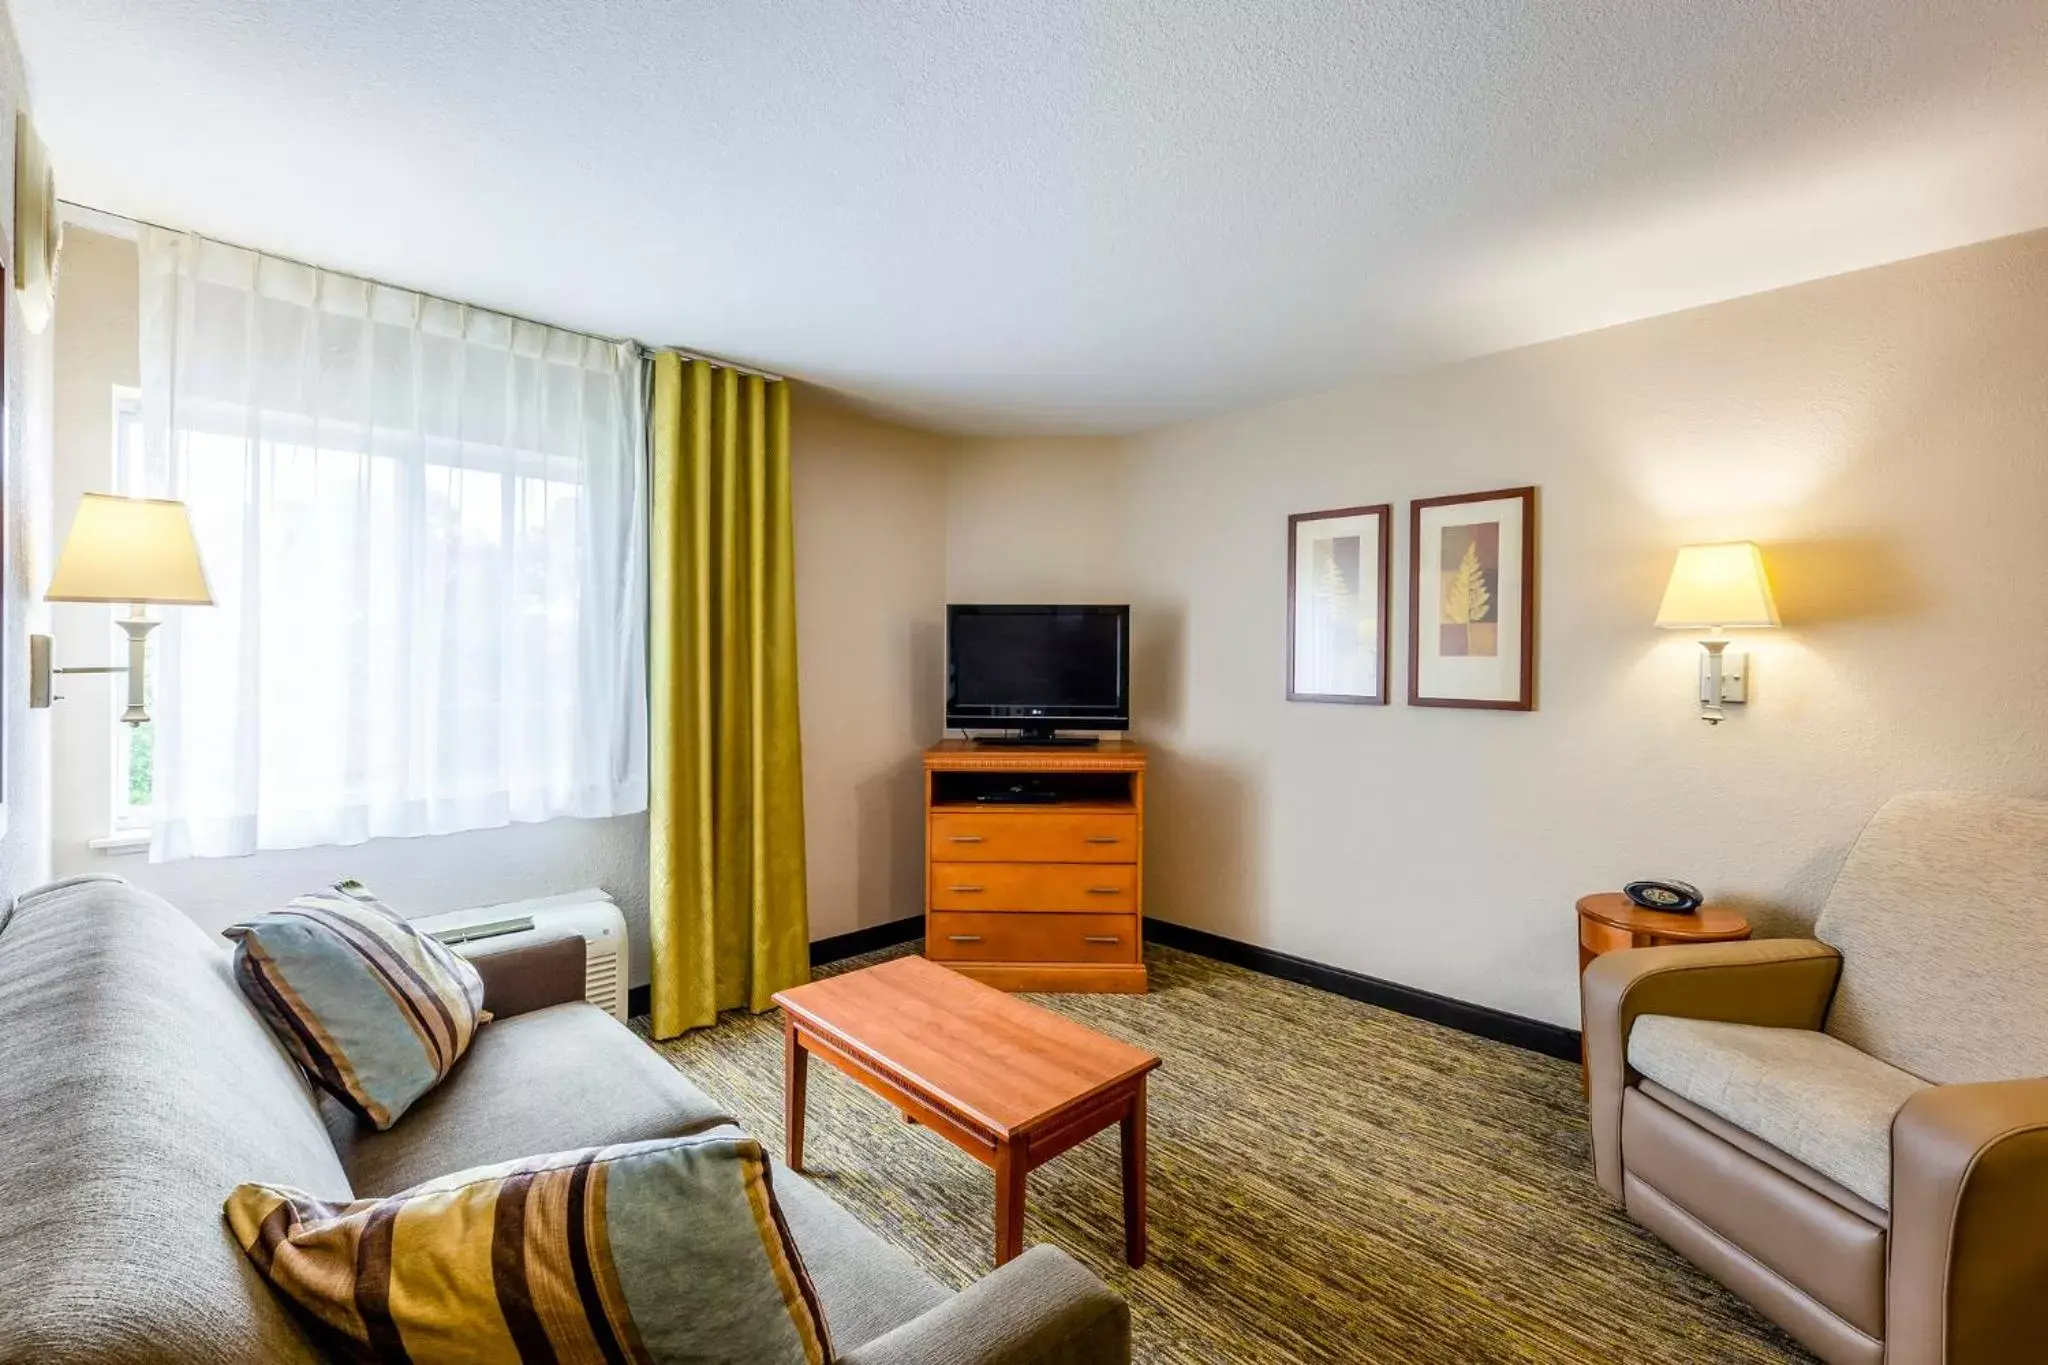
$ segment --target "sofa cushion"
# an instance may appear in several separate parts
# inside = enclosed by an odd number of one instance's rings
[[[1928,1087],[1919,1079],[1858,1051],[1824,1033],[1649,1015],[1636,1019],[1628,1041],[1628,1063],[1634,1070],[1842,1185],[1880,1209],[1889,1209],[1892,1118],[1913,1094]]]
[[[494,1022],[480,1032],[466,1059],[445,1082],[423,1097],[396,1128],[379,1132],[330,1100],[323,1103],[328,1129],[356,1191],[365,1196],[382,1196],[454,1171],[535,1154],[679,1136],[735,1120],[608,1013],[583,1003],[568,1003]]]
[[[445,945],[420,933],[358,883],[348,880],[224,931],[236,944],[236,979],[279,1038],[320,1087],[380,1129],[389,1129],[419,1097],[443,1080],[467,1050],[483,1018],[483,983],[475,968]]]
[[[234,986],[228,950],[166,903],[113,879],[84,879],[24,894],[0,943],[0,1248],[0,1362],[45,1365],[116,1361],[131,1365],[202,1361],[233,1365],[318,1360],[299,1328],[243,1257],[220,1218],[221,1202],[237,1184],[254,1178],[284,1182],[334,1200],[351,1194],[304,1077]]]
[[[270,1184],[242,1185],[226,1201],[226,1217],[253,1264],[355,1355],[438,1365],[486,1361],[631,1360],[649,1365],[823,1365],[829,1356],[822,1313],[774,1200],[768,1158],[754,1138],[724,1133],[531,1157],[451,1175],[386,1198],[337,1205]]]
[[[777,1163],[773,1180],[778,1202],[817,1290],[835,1347],[842,1352],[859,1347],[950,1299],[952,1294],[920,1269],[905,1253],[884,1241],[812,1183]]]
[[[779,1205],[818,1293],[835,1349],[843,1355],[917,1318],[955,1296],[894,1245],[887,1242],[829,1196],[819,1184],[786,1168],[779,1160],[774,1163],[774,1187]],[[718,1135],[744,1136],[738,1125],[727,1125],[709,1131]]]
[[[2048,894],[2048,802],[1952,793],[1918,793],[1896,797],[1881,808],[1858,837],[1829,894],[1816,928],[1817,937],[1841,951],[1844,965],[1825,1029],[1846,1044],[1931,1082],[1946,1084],[2048,1076]]]

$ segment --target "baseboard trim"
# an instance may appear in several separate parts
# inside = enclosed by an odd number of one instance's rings
[[[1579,1031],[1434,993],[1147,916],[1144,922],[1148,940],[1524,1049],[1571,1062],[1580,1059]],[[925,929],[922,914],[813,941],[810,946],[811,964],[815,967],[920,939]],[[629,990],[629,1014],[638,1017],[650,1012],[650,990],[644,985]]]
[[[810,945],[811,965],[816,967],[920,939],[926,930],[924,916],[920,914],[813,941]]]
[[[813,968],[919,939],[924,934],[924,918],[921,914],[812,941],[810,945],[810,960]],[[628,994],[628,1013],[632,1018],[651,1013],[651,991],[648,985],[630,987]]]
[[[1380,1007],[1478,1036],[1564,1060],[1580,1060],[1579,1031],[1445,996],[1191,928],[1147,917],[1144,923],[1147,940]]]

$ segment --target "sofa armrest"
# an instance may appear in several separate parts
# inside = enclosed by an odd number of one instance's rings
[[[1887,1287],[1887,1361],[1899,1365],[1986,1365],[2017,1360],[2048,1360],[2048,1314],[2041,1301],[2048,1282],[2048,1078],[1937,1086],[1913,1096],[1894,1119],[1890,1254]]]
[[[1817,1029],[1823,1025],[1840,969],[1840,954],[1833,948],[1814,940],[1783,939],[1631,949],[1603,955],[1588,965],[1582,980],[1582,1024],[1589,1094],[1591,1134],[1597,1178],[1615,1202],[1624,1200],[1620,1110],[1629,1076],[1626,1059],[1629,1033],[1636,1018],[1647,1013],[1773,1027]]]
[[[1129,1310],[1126,1302],[1065,1252],[1042,1244],[1002,1266],[943,1304],[840,1357],[842,1365],[1128,1365],[1130,1358]]]
[[[484,1007],[496,1018],[505,1018],[559,1004],[584,1000],[587,946],[581,935],[570,934],[546,939],[517,941],[511,946],[493,949],[489,939],[456,948],[476,967],[485,985]]]

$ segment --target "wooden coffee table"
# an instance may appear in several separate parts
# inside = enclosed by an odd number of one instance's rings
[[[785,1114],[789,1167],[802,1170],[807,1060],[814,1053],[995,1171],[995,1260],[1001,1265],[1022,1252],[1027,1173],[1111,1125],[1120,1124],[1126,1259],[1135,1268],[1146,1258],[1145,1184],[1146,1076],[1161,1063],[1159,1057],[918,957],[906,957],[777,993],[785,1022]]]

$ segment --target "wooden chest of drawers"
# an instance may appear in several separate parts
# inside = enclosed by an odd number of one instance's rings
[[[1135,744],[1114,740],[1089,748],[983,746],[948,740],[926,751],[926,956],[993,986],[1011,990],[1144,992],[1142,933],[1144,750]],[[1009,804],[976,799],[1018,783],[1058,799],[1042,803]]]

